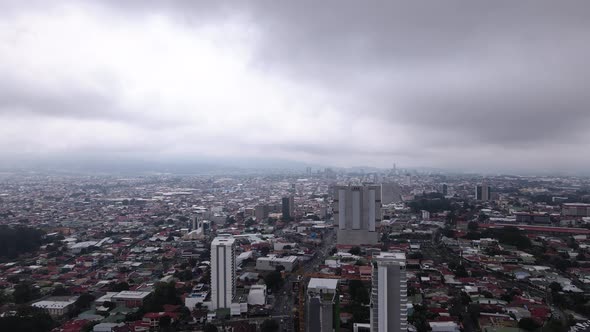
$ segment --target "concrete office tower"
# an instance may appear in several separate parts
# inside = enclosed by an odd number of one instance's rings
[[[376,229],[377,223],[381,221],[381,185],[363,185],[359,186],[334,186],[334,222],[338,224],[337,239],[337,244],[348,245],[369,245],[378,243],[378,233]]]
[[[385,204],[390,204],[400,202],[401,200],[401,193],[402,195],[401,187],[396,183],[383,183],[382,186],[382,204],[387,205]]]
[[[407,291],[406,268],[406,258],[404,253],[382,253],[375,258],[373,265],[371,303],[371,332],[407,332]]]
[[[332,332],[334,329],[334,324],[335,320],[339,321],[339,317],[335,315],[338,307],[338,296],[337,292],[338,286],[338,279],[311,278],[308,285],[307,292],[307,297],[306,328],[305,330],[309,332]]]
[[[270,209],[268,205],[260,204],[262,205],[259,205],[255,206],[255,217],[258,222],[265,220],[268,218]]]
[[[482,185],[477,185],[475,189],[475,196],[476,200],[487,201],[491,199],[491,189],[486,183],[482,183]]]
[[[191,226],[190,225],[191,231],[196,231],[194,230],[201,232],[203,231],[203,221],[197,216],[192,219]]]
[[[235,239],[229,235],[223,236],[215,237],[211,244],[211,293],[212,309],[226,308],[230,308],[233,299],[236,293],[236,266],[235,243]]]
[[[290,219],[294,217],[294,207],[295,205],[294,200],[294,196],[288,196],[282,198],[282,213],[283,219]]]

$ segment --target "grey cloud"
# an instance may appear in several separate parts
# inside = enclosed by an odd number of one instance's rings
[[[567,143],[589,148],[585,135],[590,124],[590,70],[586,63],[590,55],[590,1],[410,1],[269,1],[108,1],[94,3],[117,15],[140,16],[155,13],[169,15],[188,26],[199,24],[239,20],[254,27],[261,34],[252,61],[254,67],[325,92],[331,98],[330,102],[351,125],[359,115],[417,133],[411,147],[385,149],[371,147],[359,148],[341,143],[352,137],[315,144],[296,143],[282,144],[269,143],[267,148],[316,155],[348,156],[397,155],[416,159],[415,151],[435,149],[439,157],[447,145],[475,147],[493,145],[517,150],[540,143]],[[32,110],[42,109],[45,116],[66,116],[116,118],[117,105],[107,96],[85,91],[75,92],[71,95],[49,93],[18,84],[0,92],[0,113],[3,105]],[[31,9],[12,3],[9,12]],[[376,141],[388,137],[374,132]],[[79,106],[93,104],[89,109]]]
[[[17,80],[11,80],[5,75],[0,83],[0,115],[25,116],[38,115],[46,117],[61,117],[83,119],[92,119],[115,118],[117,115],[117,106],[113,96],[109,94],[73,86],[62,86],[44,87]]]
[[[10,77],[10,75],[4,75],[0,80],[0,116],[11,118],[33,117],[52,118],[59,118],[90,121],[96,120],[122,123],[138,127],[153,128],[182,127],[183,123],[182,119],[166,118],[157,118],[145,109],[131,109],[127,106],[120,105],[118,98],[118,85],[113,79],[106,82],[109,89],[84,87],[74,82],[64,85],[56,84],[52,86],[40,85]]]
[[[267,38],[259,54],[261,65],[284,71],[296,79],[315,84],[342,96],[340,107],[343,112],[377,118],[420,128],[423,135],[428,135],[429,129],[444,130],[449,137],[462,137],[462,141],[517,146],[530,143],[548,141],[569,142],[573,139],[579,141],[590,123],[590,98],[587,91],[590,81],[590,71],[586,65],[590,52],[590,4],[586,2],[486,2],[480,1],[430,2],[385,2],[378,5],[355,2],[310,4],[275,2],[256,8]],[[459,82],[453,82],[455,74],[463,77]],[[377,76],[378,83],[371,82]]]

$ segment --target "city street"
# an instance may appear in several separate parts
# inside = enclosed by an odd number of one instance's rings
[[[298,276],[295,274],[288,274],[284,280],[283,286],[275,294],[275,298],[273,312],[274,316],[279,316],[286,317],[281,320],[281,325],[282,331],[294,331],[295,310],[297,307],[295,304],[295,299],[299,294],[294,293],[292,289],[292,282],[296,280]],[[303,275],[311,272],[326,259],[330,251],[334,244],[335,238],[335,233],[333,229],[329,229],[324,235],[321,245],[317,247],[314,257],[311,260],[301,263],[299,271]]]

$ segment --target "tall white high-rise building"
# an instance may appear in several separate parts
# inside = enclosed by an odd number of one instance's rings
[[[311,278],[308,285],[307,292],[307,298],[306,305],[307,309],[306,318],[306,327],[305,331],[310,332],[330,332],[334,331],[334,322],[339,321],[339,317],[336,316],[335,306],[339,306],[338,291],[338,279]]]
[[[211,244],[211,300],[213,309],[226,308],[230,308],[233,299],[236,293],[236,267],[235,238],[229,236],[219,236],[214,239]]]
[[[404,253],[382,253],[375,258],[375,262],[373,266],[371,301],[371,332],[407,332],[407,291],[406,268],[406,258]]]
[[[354,185],[352,186],[336,186],[334,189],[334,221],[338,224],[337,239],[337,244],[352,245],[378,244],[378,236],[377,225],[381,220],[381,202],[382,190],[381,185]]]

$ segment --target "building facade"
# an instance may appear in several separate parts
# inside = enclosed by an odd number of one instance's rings
[[[489,201],[491,198],[491,189],[487,184],[483,183],[482,185],[477,185],[475,191],[475,196],[476,200],[485,201]]]
[[[337,292],[338,286],[338,279],[311,278],[308,285],[307,292],[307,299],[306,328],[305,330],[309,332],[333,332],[335,326],[334,321],[338,322],[339,318],[337,314],[338,302],[338,296]]]
[[[211,242],[211,295],[212,309],[226,308],[230,308],[233,299],[236,293],[236,268],[235,239],[230,236],[218,236]]]
[[[380,185],[362,185],[358,186],[336,186],[334,189],[334,222],[338,225],[337,238],[338,244],[347,245],[369,245],[378,243],[378,235],[377,226],[381,219],[381,199],[382,191]]]
[[[375,258],[373,266],[371,301],[371,332],[407,332],[407,291],[406,268],[406,258],[404,253],[382,253]]]
[[[261,204],[256,206],[255,207],[255,217],[258,222],[266,220],[268,218],[270,209],[268,205]]]
[[[297,256],[291,256],[281,257],[272,256],[268,257],[261,257],[257,258],[256,263],[256,270],[267,271],[275,271],[278,267],[282,267],[287,272],[292,272],[297,266],[298,261]]]
[[[294,217],[294,204],[295,206],[294,200],[294,196],[288,196],[282,198],[282,213],[283,219],[288,220]]]
[[[562,206],[562,216],[573,217],[586,217],[590,216],[590,204],[580,203],[564,203]]]

